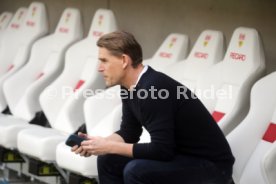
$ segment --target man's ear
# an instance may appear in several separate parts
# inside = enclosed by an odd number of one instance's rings
[[[131,60],[129,56],[125,54],[122,55],[123,65],[123,69],[126,69],[130,64],[131,66]]]

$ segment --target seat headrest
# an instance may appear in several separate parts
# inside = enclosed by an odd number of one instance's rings
[[[82,27],[80,11],[78,9],[72,8],[66,8],[63,12],[58,24],[55,31],[55,34],[61,34],[68,37],[68,36],[71,37],[71,36],[76,37],[76,35],[82,35],[83,30]]]
[[[251,28],[240,27],[235,30],[232,37],[223,61],[224,66],[223,71],[224,79],[230,82],[235,84],[240,83],[245,79],[253,72],[261,71],[265,69],[265,63],[264,52],[261,40],[258,33],[255,29]],[[233,75],[233,71],[235,71],[235,75]]]
[[[25,17],[27,13],[27,8],[23,7],[22,7],[18,9],[10,22],[7,28],[7,29],[9,32],[12,31],[16,31],[22,28],[22,25]]]
[[[222,32],[218,31],[210,30],[206,30],[201,33],[193,47],[188,57],[186,62],[198,62],[205,63],[207,62],[211,64],[214,64],[221,60],[222,60],[224,52],[223,36]]]
[[[245,65],[253,65],[254,63],[258,63],[261,61],[259,60],[264,60],[264,57],[262,45],[258,32],[255,29],[251,28],[240,27],[235,30],[232,37],[230,42],[224,59],[226,62],[241,63]]]
[[[97,41],[99,37],[103,35],[104,34],[117,30],[117,25],[116,20],[114,14],[111,10],[103,9],[98,9],[95,14],[93,18],[92,22],[88,36]]]
[[[187,49],[184,47],[187,47],[188,37],[182,34],[174,33],[170,33],[172,34],[169,34],[162,44],[154,55],[152,59],[153,60],[170,60],[177,61],[181,60],[185,58],[187,53]]]
[[[25,21],[24,28],[28,30],[28,32],[31,31],[35,31],[35,32],[43,30],[48,30],[48,25],[47,18],[46,9],[44,4],[39,2],[34,2],[32,3],[31,3],[28,9],[27,14],[25,18]]]
[[[12,13],[8,12],[3,12],[0,16],[0,31],[1,31],[7,28],[8,25],[12,18]]]

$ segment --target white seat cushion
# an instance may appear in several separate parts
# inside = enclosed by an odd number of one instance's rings
[[[22,130],[18,133],[17,142],[19,151],[32,157],[33,157],[37,158],[43,161],[51,161],[55,160],[55,153],[56,147],[60,142],[65,141],[68,136],[68,134],[59,131],[51,128],[45,128],[42,127],[38,128],[30,128]]]
[[[71,147],[68,146],[63,142],[57,146],[56,153],[56,159],[58,166],[62,168],[81,175],[89,177],[94,177],[98,175],[97,168],[97,158],[96,156],[86,157],[82,157],[79,155],[78,155],[71,151]]]
[[[17,148],[17,136],[19,132],[23,129],[33,127],[31,128],[41,127],[37,125],[29,125],[28,122],[22,119],[15,119],[14,117],[8,118],[10,117],[4,117],[6,121],[2,121],[4,120],[0,118],[1,123],[0,124],[0,145],[6,148],[12,149]]]
[[[13,135],[18,133],[19,130],[15,128],[18,127],[19,127],[19,129],[24,126],[27,126],[28,122],[22,119],[16,119],[11,115],[0,116],[0,145],[7,148],[14,148],[15,145],[16,147],[17,141],[17,136],[13,136]]]

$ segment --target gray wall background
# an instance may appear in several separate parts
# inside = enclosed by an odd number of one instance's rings
[[[252,27],[258,30],[263,40],[266,57],[267,73],[276,71],[276,0],[39,0],[45,3],[47,7],[51,32],[53,32],[63,10],[67,7],[74,7],[80,9],[83,17],[85,36],[88,32],[93,15],[98,8],[109,8],[114,12],[120,29],[132,32],[143,47],[145,59],[151,57],[162,42],[169,33],[176,32],[188,35],[190,39],[190,45],[192,46],[199,35],[203,30],[208,29],[220,30],[224,33],[227,46],[235,28],[241,26]],[[21,6],[28,6],[33,0],[0,0],[0,12],[7,11],[15,12]]]

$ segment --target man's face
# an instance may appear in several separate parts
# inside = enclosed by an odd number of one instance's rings
[[[123,63],[123,57],[118,57],[113,55],[105,48],[100,47],[99,50],[99,59],[100,63],[99,64],[98,71],[102,73],[106,84],[106,86],[110,87],[118,84],[121,84],[121,80],[124,74]]]

